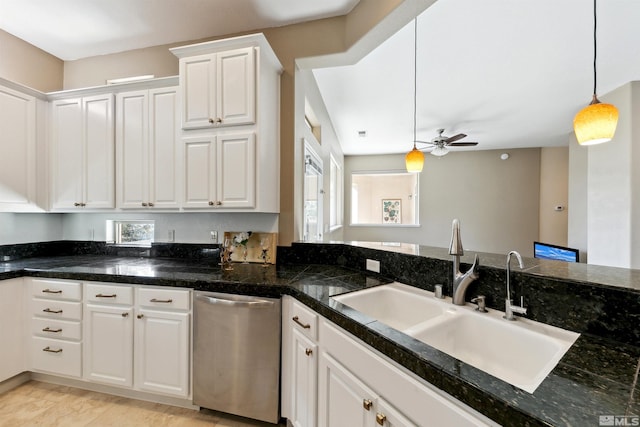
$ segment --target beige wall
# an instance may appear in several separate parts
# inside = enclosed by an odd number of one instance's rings
[[[506,253],[511,250],[517,250],[526,256],[532,256],[532,242],[538,239],[539,231],[540,181],[540,148],[453,152],[441,158],[426,155],[424,168],[419,179],[419,211],[420,225],[415,227],[363,227],[345,226],[344,240],[358,240],[404,242],[440,247],[448,247],[450,240],[451,221],[455,218],[460,219],[464,248],[468,250],[496,253]],[[351,176],[352,171],[404,170],[404,155],[387,155],[383,156],[345,156],[345,217],[349,219]],[[502,152],[510,153],[510,158],[506,161],[499,159]]]
[[[63,79],[64,65],[63,61],[6,32],[0,30],[0,77],[43,92],[57,91],[63,89]]]
[[[540,197],[539,240],[546,243],[567,246],[568,226],[568,175],[569,153],[568,147],[543,147],[541,151],[540,168]],[[556,210],[556,207],[562,207],[562,210]]]

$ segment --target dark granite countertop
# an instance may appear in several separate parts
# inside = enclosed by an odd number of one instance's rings
[[[33,276],[77,280],[170,286],[263,296],[291,295],[427,381],[505,426],[551,425],[564,426],[599,426],[599,415],[640,415],[640,388],[637,384],[640,348],[589,335],[583,334],[534,393],[525,392],[406,335],[332,300],[329,296],[390,282],[383,278],[336,266],[287,264],[264,268],[256,264],[234,264],[234,271],[222,271],[213,259],[188,259],[84,255],[20,259],[16,261],[0,262],[0,280],[24,276]]]

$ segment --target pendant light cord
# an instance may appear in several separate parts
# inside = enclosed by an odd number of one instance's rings
[[[598,0],[594,0],[593,15],[594,13],[594,27],[593,31],[594,47],[593,71],[594,72],[593,93],[594,96],[596,96],[597,92],[596,86],[597,82],[597,71],[596,66],[597,50],[596,33],[597,25],[596,2]]]
[[[414,20],[414,103],[413,108],[414,106],[413,117],[413,130],[414,150],[416,147],[416,143],[417,137],[416,133],[417,113],[417,16]]]

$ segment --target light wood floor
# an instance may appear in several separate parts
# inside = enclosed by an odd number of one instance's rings
[[[0,395],[0,426],[7,427],[57,426],[64,427],[86,426],[143,427],[147,426],[160,427],[214,426],[219,427],[264,427],[273,425],[207,410],[199,411],[136,400],[68,387],[34,381],[30,381],[10,391]]]

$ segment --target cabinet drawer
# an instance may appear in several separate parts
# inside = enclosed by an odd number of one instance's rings
[[[32,369],[57,374],[77,377],[81,377],[81,343],[38,337],[32,337],[31,353]]]
[[[88,283],[86,286],[86,298],[87,302],[105,304],[110,304],[133,305],[133,289],[131,286],[123,285],[111,285],[99,283]]]
[[[141,287],[137,289],[137,304],[141,307],[160,309],[189,310],[190,306],[191,298],[189,290],[169,289],[161,289],[155,288]]]
[[[81,340],[82,335],[81,330],[81,323],[77,321],[70,321],[55,319],[47,319],[34,317],[31,321],[31,327],[32,335],[59,339]]]
[[[317,331],[318,323],[318,315],[310,309],[297,301],[293,301],[290,318],[288,320],[295,328],[306,336],[313,340],[317,340],[318,335]]]
[[[61,301],[33,298],[31,302],[31,307],[32,309],[31,314],[35,316],[42,317],[73,320],[82,320],[82,304],[79,302]]]
[[[81,282],[76,282],[45,279],[31,279],[32,296],[40,298],[81,301],[82,297]]]

